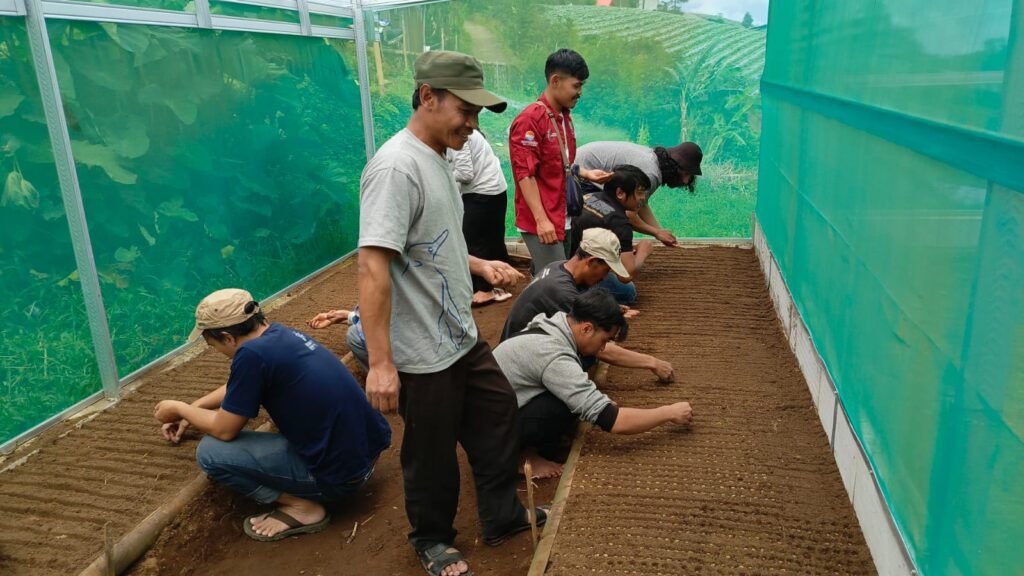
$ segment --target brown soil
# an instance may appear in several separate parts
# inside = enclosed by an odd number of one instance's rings
[[[708,248],[688,250],[656,250],[640,283],[642,315],[632,325],[628,346],[670,360],[676,369],[677,383],[658,386],[649,374],[612,368],[605,389],[621,406],[650,407],[682,400],[691,401],[695,420],[689,429],[668,425],[637,437],[616,436],[593,429],[588,435],[546,573],[559,576],[583,574],[874,574],[873,565],[803,379],[775,316],[752,249]]]
[[[676,385],[657,387],[648,373],[612,370],[607,389],[624,406],[651,406],[682,398],[694,402],[696,420],[690,431],[667,427],[638,437],[618,437],[594,431],[589,435],[573,491],[551,558],[552,575],[632,573],[665,574],[872,573],[871,562],[798,369],[777,324],[752,250],[657,250],[641,282],[643,314],[634,322],[630,346],[672,360],[679,376]],[[117,537],[145,517],[199,473],[193,462],[196,433],[180,446],[170,446],[159,437],[151,407],[162,398],[192,399],[225,382],[229,363],[211,351],[154,377],[116,406],[79,427],[69,424],[33,443],[39,452],[23,465],[0,476],[0,575],[75,575],[102,549],[102,526],[109,522]],[[374,478],[362,492],[334,508],[332,526],[323,533],[268,544],[252,542],[241,533],[241,522],[259,507],[221,487],[213,486],[188,506],[130,573],[139,576],[190,574],[422,574],[407,541],[397,445],[383,455]],[[458,541],[477,574],[525,574],[532,555],[528,533],[492,550],[480,542],[473,487],[467,466],[463,466],[463,492],[457,521]],[[274,320],[299,327],[317,311],[351,305],[356,297],[354,269],[342,264],[319,277],[269,315]],[[494,342],[511,304],[507,302],[476,310],[482,335]],[[315,333],[339,355],[345,352],[343,329]],[[538,482],[537,502],[550,501],[557,481]],[[390,416],[396,445],[402,434],[401,420]],[[349,542],[354,523],[360,527]]]
[[[69,422],[33,442],[25,451],[38,450],[27,462],[0,475],[0,574],[41,576],[78,574],[102,551],[103,526],[108,523],[117,539],[177,492],[198,474],[193,455],[199,435],[191,431],[180,446],[171,446],[161,438],[151,410],[163,398],[193,399],[225,383],[230,363],[210,349],[190,361],[150,377],[116,406],[83,423]],[[404,538],[408,529],[403,510],[401,479],[397,445],[383,454],[375,476],[364,491],[336,508],[332,525],[323,533],[270,544],[254,543],[240,532],[243,517],[258,510],[255,505],[219,486],[209,488],[164,532],[154,549],[130,572],[134,574],[408,574],[421,570]],[[461,531],[457,542],[483,573],[520,574],[532,555],[528,534],[519,537],[494,550],[477,541],[479,533],[471,476],[464,465],[462,501],[456,527]],[[318,311],[354,305],[357,296],[355,271],[349,261],[324,273],[270,312],[270,319],[298,327]],[[483,337],[497,339],[511,302],[478,308],[476,318]],[[313,332],[318,339],[341,356],[346,352],[343,328]],[[541,482],[538,502],[549,501],[556,485],[554,481]],[[389,417],[396,443],[403,433],[400,418]],[[356,521],[361,525],[351,543],[346,542]]]
[[[399,448],[404,427],[399,416],[389,415],[394,446],[382,455],[373,478],[364,490],[332,509],[332,523],[324,533],[294,538],[274,543],[257,543],[242,534],[241,525],[246,516],[260,511],[260,507],[222,487],[213,487],[189,506],[161,536],[158,542],[130,573],[135,576],[270,574],[345,575],[350,574],[399,575],[423,573],[406,538],[409,527],[405,514]],[[472,476],[464,454],[460,452],[462,491],[455,527],[460,531],[455,543],[466,555],[476,574],[512,575],[525,573],[532,558],[532,547],[529,534],[523,534],[497,548],[488,547],[481,542]],[[355,301],[356,293],[351,272],[330,281],[319,283],[275,313],[275,320],[296,325],[320,311]],[[481,335],[496,344],[512,301],[475,308],[475,316]],[[553,496],[557,480],[537,481],[536,504],[547,503]],[[340,354],[346,351],[342,337],[335,341],[326,341]],[[522,500],[526,502],[525,483],[521,486]],[[355,537],[348,541],[357,522]]]

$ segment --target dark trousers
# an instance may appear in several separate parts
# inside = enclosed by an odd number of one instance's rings
[[[437,543],[452,544],[456,534],[453,524],[459,500],[460,478],[456,444],[461,444],[468,456],[475,482],[480,520],[485,538],[499,536],[526,517],[526,511],[517,497],[517,461],[518,413],[515,393],[497,364],[487,343],[481,341],[453,365],[442,371],[430,374],[400,373],[399,411],[406,425],[400,455],[403,472],[407,515],[412,528],[408,539],[418,551]]]
[[[540,456],[549,460],[557,461],[564,460],[564,437],[571,432],[578,419],[571,412],[566,404],[549,392],[545,392],[532,399],[519,410],[520,425],[519,444],[521,450],[535,448]]]
[[[486,260],[497,260],[508,262],[509,258],[505,244],[505,216],[507,208],[507,192],[496,195],[487,195],[471,193],[461,195],[464,206],[463,233],[466,239],[468,252],[472,256]],[[492,290],[493,286],[481,277],[474,275],[472,279],[474,292],[487,292]]]

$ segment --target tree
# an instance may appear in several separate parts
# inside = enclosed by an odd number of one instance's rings
[[[666,11],[679,12],[683,12],[682,6],[689,0],[659,0],[659,8]]]
[[[743,27],[750,28],[753,24],[753,19],[752,15],[748,12],[746,12],[743,18],[742,23]]]

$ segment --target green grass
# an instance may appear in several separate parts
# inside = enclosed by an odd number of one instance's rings
[[[698,179],[697,189],[694,194],[679,189],[661,188],[651,200],[650,205],[662,226],[672,230],[677,237],[751,237],[751,216],[756,205],[757,172],[751,169],[739,169],[730,164],[705,164],[702,168],[704,175]]]

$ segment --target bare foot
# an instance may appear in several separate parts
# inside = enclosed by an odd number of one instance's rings
[[[540,456],[533,450],[529,450],[523,454],[522,462],[529,461],[532,468],[532,478],[537,479],[557,478],[561,476],[565,465],[548,460]],[[525,474],[522,463],[519,468],[519,474]]]
[[[469,571],[469,565],[464,561],[459,561],[443,568],[441,574],[443,576],[459,576]],[[454,553],[459,551],[454,548],[449,548],[445,551],[450,554]],[[432,561],[427,567],[433,567]]]
[[[326,514],[326,510],[320,505],[314,502],[293,497],[289,497],[289,503],[286,504],[280,499],[278,509],[304,524],[314,524],[322,520]],[[249,519],[255,532],[263,536],[271,537],[289,528],[286,524],[276,519],[270,518],[266,514]]]
[[[472,299],[472,305],[476,306],[484,304],[491,302],[495,299],[495,294],[491,291],[486,292],[474,292]]]

